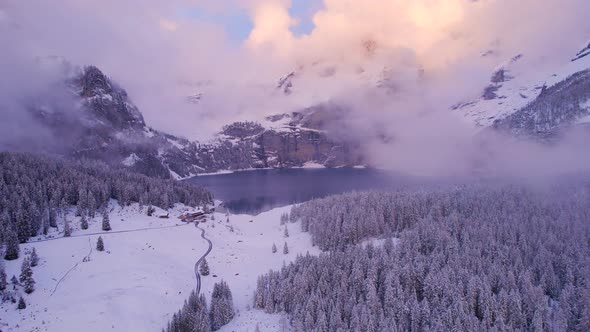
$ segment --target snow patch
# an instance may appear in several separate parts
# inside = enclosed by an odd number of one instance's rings
[[[131,153],[127,158],[123,159],[122,164],[129,167],[134,165],[137,161],[141,160],[135,153]]]

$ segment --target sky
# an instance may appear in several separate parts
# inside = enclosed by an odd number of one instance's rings
[[[230,42],[239,44],[247,40],[254,26],[247,9],[241,8],[229,13],[221,13],[207,10],[198,6],[192,6],[184,7],[178,8],[178,17],[206,21],[223,26]],[[314,27],[312,19],[314,14],[323,6],[321,0],[298,0],[293,2],[288,10],[291,17],[295,18],[296,22],[290,29],[294,35],[299,36],[311,33]]]
[[[0,44],[4,53],[0,60],[0,76],[13,78],[0,83],[0,101],[14,101],[51,82],[34,71],[38,57],[59,56],[76,66],[95,65],[126,89],[151,127],[192,139],[204,140],[211,137],[225,124],[235,121],[262,119],[266,115],[295,111],[323,103],[337,104],[347,109],[346,135],[371,142],[375,132],[386,131],[388,136],[407,137],[408,143],[402,146],[372,146],[378,155],[385,150],[405,154],[413,150],[425,150],[416,160],[427,160],[430,152],[425,146],[437,146],[442,162],[450,163],[473,136],[475,129],[450,117],[449,107],[457,102],[478,97],[495,69],[516,55],[524,54],[525,63],[532,72],[537,68],[553,68],[568,61],[590,38],[590,0],[218,0],[104,0],[99,2],[72,0],[5,0],[0,2]],[[286,96],[275,88],[279,79],[292,72],[296,73],[293,92]],[[202,95],[199,104],[187,103],[187,96]]]

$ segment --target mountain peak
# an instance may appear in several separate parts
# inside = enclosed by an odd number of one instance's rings
[[[80,96],[85,99],[85,104],[96,117],[105,123],[109,123],[116,128],[144,127],[145,123],[142,115],[135,105],[129,99],[126,91],[115,84],[99,69],[95,66],[86,66],[80,76],[75,80],[80,92]]]

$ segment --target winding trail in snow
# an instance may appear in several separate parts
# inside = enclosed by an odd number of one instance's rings
[[[137,229],[116,231],[107,231],[73,235],[69,237],[60,237],[44,239],[33,241],[29,241],[26,243],[35,243],[66,239],[73,237],[85,237],[99,235],[123,233],[127,233],[151,230],[179,227],[188,226],[189,222],[185,224],[179,224],[168,226],[157,227]],[[212,242],[205,235],[205,230],[199,226],[197,221],[195,225],[201,232],[201,237],[208,242],[208,249],[195,263],[194,269],[196,280],[196,286],[197,294],[199,294],[201,289],[201,276],[198,270],[201,263],[212,250]],[[60,284],[67,276],[73,270],[81,263],[77,262],[74,266],[67,271],[57,283],[50,295],[51,297],[56,292]],[[87,260],[92,252],[92,246],[90,246],[90,255],[83,257]]]
[[[208,242],[208,248],[206,252],[196,261],[194,269],[197,283],[197,287],[196,288],[197,294],[200,294],[201,286],[201,276],[198,270],[200,264],[211,251],[212,249],[212,243],[205,235],[205,231],[203,228],[199,227],[199,223],[196,220],[195,225],[196,227],[201,230],[201,237]]]
[[[77,262],[74,266],[67,271],[59,280],[56,284],[53,290],[50,294],[52,297],[57,290],[62,281],[67,277],[69,273],[73,271],[80,263],[81,262]]]

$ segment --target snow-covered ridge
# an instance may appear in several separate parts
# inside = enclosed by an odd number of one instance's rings
[[[480,127],[489,127],[496,121],[504,118],[520,110],[535,100],[546,89],[565,80],[574,74],[590,68],[590,57],[582,56],[573,61],[563,58],[563,64],[555,68],[537,68],[532,69],[525,54],[512,58],[506,63],[499,66],[491,76],[490,83],[478,99],[462,102],[453,107],[453,112]],[[590,49],[579,51],[578,55],[586,54]]]
[[[572,61],[576,61],[581,59],[589,55],[590,55],[590,43],[588,43],[588,45],[578,52],[574,58],[573,57]]]

